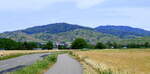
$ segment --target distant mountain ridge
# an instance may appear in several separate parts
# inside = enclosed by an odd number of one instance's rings
[[[117,36],[121,38],[130,38],[141,37],[150,36],[150,31],[147,31],[143,29],[135,28],[127,26],[115,26],[110,25],[106,26],[100,26],[94,29],[96,30],[96,31],[104,33],[113,35]]]
[[[98,42],[117,41],[117,40],[119,41],[123,39],[133,39],[141,37],[150,37],[150,31],[147,31],[142,29],[129,27],[130,26],[101,26],[94,28],[86,27],[72,24],[64,23],[53,23],[55,24],[50,24],[42,26],[37,26],[29,28],[22,30],[11,32],[5,32],[0,34],[0,38],[10,38],[17,41],[28,41],[41,42],[45,42],[50,40],[52,41],[56,41],[71,42],[76,38],[81,37],[85,39],[89,42],[93,43]]]
[[[91,28],[85,27],[77,25],[65,23],[53,23],[55,24],[50,24],[42,26],[35,26],[37,27],[28,28],[24,30],[21,31],[28,34],[44,33],[57,34],[58,33],[70,31],[77,29],[93,29]]]

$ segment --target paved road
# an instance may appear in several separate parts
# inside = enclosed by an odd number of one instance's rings
[[[73,59],[69,56],[67,54],[63,54],[58,56],[58,60],[56,64],[49,70],[44,74],[83,74],[81,65],[80,64],[80,63]]]
[[[37,61],[38,60],[39,60],[46,56],[50,54],[51,53],[41,53],[39,54],[33,54],[21,56],[19,57],[6,60],[0,61],[0,74],[6,74],[6,72],[9,72],[14,71],[18,69],[22,68],[28,65],[30,65]]]

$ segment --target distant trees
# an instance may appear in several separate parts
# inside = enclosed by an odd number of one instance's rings
[[[37,43],[33,42],[17,42],[13,40],[4,38],[1,38],[0,41],[0,49],[11,50],[32,50],[33,48],[37,48]]]
[[[150,43],[148,42],[144,42],[146,43],[133,43],[127,44],[127,47],[130,48],[150,48]]]
[[[72,42],[71,48],[74,49],[82,49],[87,47],[87,43],[84,39],[80,38],[77,38],[76,40]]]
[[[68,49],[66,45],[58,45],[58,49]]]
[[[98,43],[94,45],[95,44],[91,44],[87,42],[85,42],[87,41],[81,38],[79,38],[75,39],[72,43],[71,46],[67,47],[69,46],[64,43],[57,45],[58,49],[71,49],[69,48],[76,49],[85,49],[83,48],[88,49],[107,49],[105,48],[111,49],[126,48],[150,48],[150,44],[149,42],[139,43],[128,43],[124,44],[115,42],[108,42],[104,43],[102,42],[98,42]],[[33,50],[35,48],[49,49],[53,49],[54,45],[53,46],[53,42],[49,41],[45,44],[42,44],[34,42],[17,42],[13,40],[4,38],[1,38],[0,41],[0,49],[11,50]]]
[[[144,45],[144,47],[149,48],[150,48],[150,43],[149,42],[145,42]]]
[[[0,48],[2,48],[8,50],[18,49],[20,44],[10,39],[2,38],[4,39],[0,39]]]
[[[80,38],[78,38],[74,41],[73,42],[71,48],[74,49],[84,49],[82,48],[90,49],[104,49],[108,48],[109,49],[115,49],[128,48],[150,48],[150,43],[149,42],[141,43],[129,43],[125,44],[114,42],[108,42],[104,43],[100,42],[96,43],[96,45],[94,45],[87,43],[84,39]]]
[[[53,42],[49,41],[47,44],[43,45],[43,47],[41,48],[46,49],[53,49]]]
[[[0,38],[0,49],[11,50],[32,50],[38,48],[49,49],[53,49],[53,43],[50,41],[45,44],[42,44],[34,42],[17,42],[13,40],[4,38]]]
[[[22,43],[21,44],[21,48],[19,49],[26,50],[33,50],[33,49],[38,47],[37,44],[38,43],[32,42],[24,42]]]
[[[102,44],[104,43],[98,42],[95,47],[97,49],[105,49],[106,47],[106,45]]]

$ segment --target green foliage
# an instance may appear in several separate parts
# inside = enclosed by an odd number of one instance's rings
[[[43,49],[53,49],[53,44],[50,40],[47,44],[43,45]]]
[[[58,49],[68,49],[66,45],[60,45],[59,44]]]
[[[98,42],[95,47],[97,49],[105,49],[106,47],[103,43],[99,42]]]
[[[150,43],[149,42],[145,42],[144,45],[144,47],[149,48],[150,47]]]
[[[149,42],[146,42],[142,44],[138,43],[131,43],[126,46],[129,48],[150,48],[150,46]]]
[[[5,48],[3,49],[9,50],[18,49],[19,45],[19,43],[17,43],[17,42],[10,39],[8,39],[2,38],[4,39],[0,39],[0,48]]]
[[[114,41],[112,45],[114,49],[115,48],[121,48],[122,47],[123,48],[121,45],[115,42]]]
[[[13,40],[4,38],[0,39],[0,48],[7,50],[32,50],[33,48],[37,48],[37,43],[33,42],[17,42]]]
[[[95,49],[95,46],[92,44],[88,43],[87,46],[88,49]]]
[[[71,48],[74,49],[80,49],[87,48],[87,42],[85,40],[81,38],[77,38],[72,44]]]
[[[37,43],[33,42],[25,42],[21,43],[22,47],[21,45],[22,48],[20,49],[27,50],[33,50],[33,48],[37,48]]]

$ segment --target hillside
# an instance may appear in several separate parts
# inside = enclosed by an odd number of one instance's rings
[[[2,33],[0,34],[0,38],[8,38],[12,39],[16,41],[18,41],[25,42],[23,41],[32,42],[43,42],[43,40],[37,39],[31,36],[19,31],[14,31],[16,32],[8,32]]]
[[[100,33],[90,30],[81,29],[77,29],[72,31],[56,34],[52,34],[44,33],[35,34],[32,36],[38,39],[40,39],[45,41],[50,40],[54,41],[67,42],[71,42],[77,38],[83,38],[89,42],[93,43],[101,41],[102,42],[112,41],[119,40],[119,38],[118,37],[107,34]]]
[[[130,39],[126,39],[118,41],[118,43],[123,44],[135,43],[138,44],[144,44],[145,42],[149,42],[150,44],[150,37],[137,37],[139,38]]]
[[[127,26],[100,26],[94,29],[99,32],[113,35],[117,36],[121,38],[128,39],[136,38],[137,37],[141,37],[150,36],[150,31],[147,31],[142,29],[129,27]]]
[[[142,29],[129,27],[127,26],[100,26],[94,29],[94,28],[85,27],[77,25],[70,24],[64,23],[53,23],[55,24],[50,24],[42,26],[38,26],[30,28],[28,28],[24,30],[15,31],[11,32],[5,32],[0,34],[0,38],[10,38],[17,41],[22,41],[22,42],[26,41],[39,42],[43,42],[51,40],[52,41],[57,42],[55,41],[64,42],[72,42],[74,39],[79,37],[82,38],[86,39],[89,42],[93,43],[93,44],[100,41],[103,42],[112,41],[124,43],[122,42],[130,42],[139,41],[139,38],[144,41],[146,41],[150,36],[150,31],[147,31]]]

